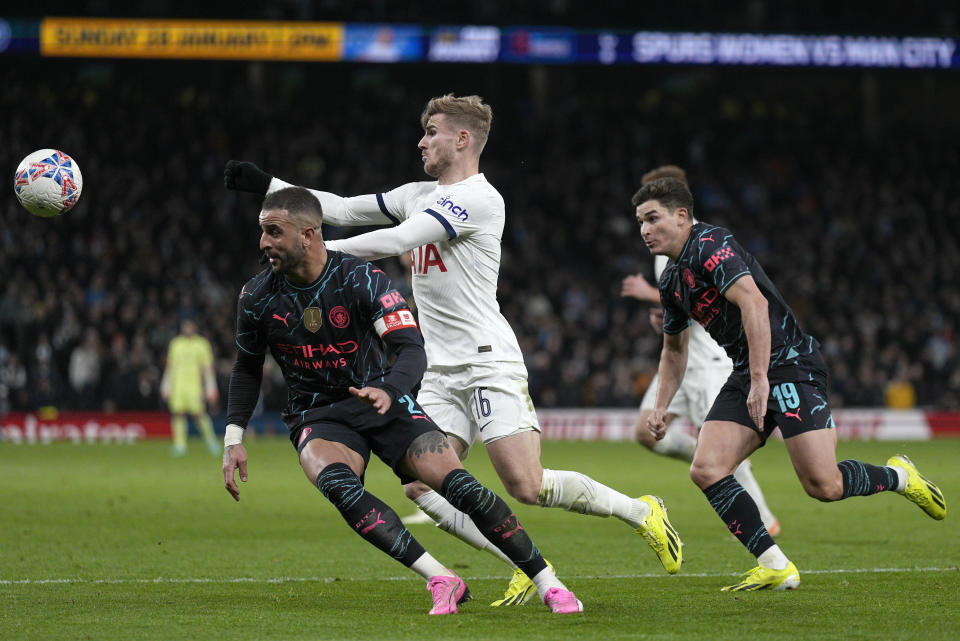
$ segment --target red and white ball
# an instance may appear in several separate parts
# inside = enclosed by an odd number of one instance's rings
[[[78,202],[82,189],[82,174],[75,160],[63,152],[53,149],[41,149],[26,156],[19,165],[15,174],[14,189],[16,197],[23,207],[32,214],[41,217],[55,217],[68,211]]]

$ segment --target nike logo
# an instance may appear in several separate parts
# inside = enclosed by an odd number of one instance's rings
[[[480,426],[479,430],[482,432],[483,429],[491,423],[494,421],[492,420],[488,421]]]

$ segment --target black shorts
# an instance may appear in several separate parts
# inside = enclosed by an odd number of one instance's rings
[[[390,409],[382,415],[371,405],[353,397],[335,402],[328,406],[307,411],[301,424],[291,430],[290,439],[299,454],[309,441],[318,438],[343,444],[363,456],[365,468],[372,452],[391,468],[404,484],[416,480],[401,473],[399,468],[412,442],[425,433],[440,430],[410,395],[406,395],[392,403]]]
[[[825,369],[818,367],[794,366],[780,370],[774,369],[769,372],[770,393],[762,431],[758,429],[748,412],[746,401],[750,386],[749,372],[734,371],[721,389],[705,421],[731,421],[745,426],[757,432],[764,443],[775,428],[779,427],[784,438],[789,438],[809,431],[834,428],[834,423],[827,399],[827,375]]]

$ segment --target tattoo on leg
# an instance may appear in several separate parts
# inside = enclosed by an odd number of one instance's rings
[[[418,437],[411,445],[409,449],[411,457],[418,458],[427,453],[442,453],[447,449],[452,449],[450,444],[445,434],[439,431],[432,431]]]

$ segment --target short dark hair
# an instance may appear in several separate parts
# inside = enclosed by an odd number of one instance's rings
[[[667,177],[655,180],[645,185],[633,195],[631,203],[636,207],[645,202],[655,200],[668,209],[672,211],[682,207],[686,209],[691,217],[693,216],[694,199],[687,185],[679,179]]]
[[[318,227],[323,223],[323,214],[322,207],[318,199],[308,190],[302,187],[291,186],[269,193],[264,199],[261,207],[262,211],[271,210],[286,210],[290,216],[294,217]]]
[[[685,170],[676,165],[662,165],[651,170],[642,175],[641,180],[641,187],[657,179],[670,177],[675,178],[680,180],[689,186]]]

